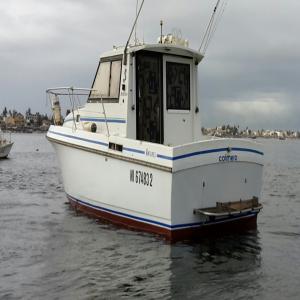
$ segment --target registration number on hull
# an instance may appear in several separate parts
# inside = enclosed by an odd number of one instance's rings
[[[131,169],[130,172],[130,182],[136,183],[137,184],[141,184],[143,185],[152,187],[153,181],[153,174],[151,173],[137,170]]]

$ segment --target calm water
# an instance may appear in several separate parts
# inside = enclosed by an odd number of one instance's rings
[[[72,211],[67,204],[54,152],[42,134],[13,135],[15,143],[10,159],[0,161],[0,299],[130,299],[139,297],[143,299],[300,299],[300,141],[286,141],[268,140],[262,141],[266,147],[266,163],[262,203],[265,207],[258,219],[258,230],[244,235],[235,235],[205,240],[192,244],[180,243],[170,245],[153,235],[133,232],[100,223]]]

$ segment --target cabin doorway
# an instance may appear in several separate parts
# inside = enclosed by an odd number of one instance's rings
[[[162,63],[162,54],[145,51],[141,51],[137,53],[136,60],[136,98],[137,109],[136,113],[137,135],[137,139],[150,142],[163,144],[164,141],[163,136],[163,96]]]

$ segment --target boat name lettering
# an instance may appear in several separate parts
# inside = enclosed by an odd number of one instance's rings
[[[130,172],[130,182],[136,183],[137,184],[141,184],[143,185],[152,187],[153,179],[153,174],[151,173],[146,172],[142,171],[136,170],[131,169]]]
[[[147,149],[146,150],[145,152],[146,156],[153,157],[157,158],[155,157],[157,157],[157,153],[153,151],[151,151]]]
[[[238,160],[238,156],[236,155],[222,155],[224,156],[219,156],[219,162],[229,162],[236,161]]]

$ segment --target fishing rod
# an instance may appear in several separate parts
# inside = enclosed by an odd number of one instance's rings
[[[127,50],[131,37],[136,25],[138,19],[142,8],[144,3],[144,0],[141,3],[140,7],[136,15],[136,17],[134,22],[129,36],[125,47],[124,52],[123,65],[127,65]]]
[[[213,36],[225,10],[228,0],[221,2],[221,0],[218,0],[215,6],[211,17],[207,27],[200,46],[199,48],[199,52],[201,52],[204,56],[206,52],[206,51]],[[219,10],[219,8],[221,4],[221,8]]]

